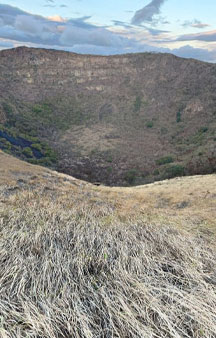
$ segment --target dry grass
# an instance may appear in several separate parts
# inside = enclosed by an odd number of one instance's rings
[[[158,207],[154,203],[159,201],[152,196],[170,195],[176,183],[176,190],[183,184],[189,188],[190,184],[183,181],[164,182],[160,185],[129,189],[95,187],[39,167],[30,166],[6,156],[14,166],[11,171],[4,168],[5,176],[0,178],[0,338],[7,338],[79,338],[156,338],[216,337],[216,251],[209,234],[204,236],[202,230],[206,221],[201,222],[196,232],[190,230],[199,205],[203,205],[208,215],[211,202],[199,197],[196,205],[191,197],[192,206],[186,215],[187,207],[174,210],[184,210],[185,223],[179,226],[178,222],[166,221],[166,216],[162,211],[178,202],[177,197]],[[210,177],[205,179],[209,184],[210,194],[214,193],[214,186],[210,187]],[[193,190],[197,184],[201,186],[201,178],[196,178]],[[187,222],[191,224],[187,229],[182,229]],[[26,177],[27,182],[19,181],[21,177]],[[152,205],[152,217],[148,209]],[[158,209],[162,215],[159,219]],[[163,184],[167,189],[162,189]]]
[[[216,337],[216,316],[215,312],[216,300],[216,253],[204,239],[177,230],[168,226],[159,224],[145,224],[142,219],[136,221],[123,223],[113,215],[113,209],[108,205],[91,208],[86,205],[73,208],[69,200],[67,205],[61,198],[55,200],[50,193],[25,191],[10,197],[9,203],[1,212],[1,251],[0,274],[1,296],[0,304],[1,314],[1,323],[0,336],[5,337],[146,337]]]

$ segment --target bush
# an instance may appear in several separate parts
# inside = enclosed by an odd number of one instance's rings
[[[173,158],[170,156],[165,156],[167,157],[163,157],[157,160],[156,163],[157,165],[161,165],[168,164],[174,162]]]
[[[171,178],[179,176],[183,176],[185,172],[185,168],[181,165],[172,165],[174,166],[167,167],[165,171],[169,179],[170,178]]]
[[[199,131],[201,133],[206,133],[208,131],[208,127],[201,127]]]
[[[154,124],[153,121],[148,121],[146,124],[147,129],[148,128],[152,128]]]
[[[33,153],[31,148],[29,147],[25,147],[23,150],[23,154],[27,157],[33,157]]]
[[[140,111],[141,106],[142,102],[140,97],[138,96],[137,96],[134,103],[134,112],[136,112]]]
[[[153,173],[154,176],[158,176],[160,173],[158,169],[155,169]]]
[[[129,170],[128,173],[127,171],[125,175],[125,179],[129,184],[133,184],[136,178],[137,171],[134,169]]]
[[[176,115],[176,121],[177,123],[181,122],[181,113],[179,110]]]
[[[35,143],[31,145],[32,149],[33,147],[34,149],[40,151],[38,152],[42,152],[42,145],[39,143]]]
[[[42,158],[38,160],[37,159],[37,164],[44,166],[48,166],[48,167],[53,165],[53,161],[54,162],[51,158],[47,157],[44,157]]]
[[[10,116],[13,112],[13,110],[11,106],[7,103],[3,103],[3,108],[6,114]]]

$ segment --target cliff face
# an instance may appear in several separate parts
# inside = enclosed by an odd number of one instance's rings
[[[212,172],[215,168],[216,108],[216,66],[193,60],[186,60],[167,54],[137,54],[107,57],[76,54],[50,50],[23,48],[0,51],[0,120],[4,123],[6,118],[9,126],[21,130],[20,126],[25,124],[28,133],[37,133],[42,140],[46,140],[58,154],[58,169],[75,176],[93,181],[101,181],[108,184],[141,183],[169,176],[173,166],[183,167],[182,173]],[[169,160],[160,160],[164,157],[169,157]]]

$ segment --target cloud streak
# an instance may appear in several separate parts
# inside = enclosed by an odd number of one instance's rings
[[[212,30],[214,31],[203,32],[205,33],[191,34],[182,35],[174,41],[195,41],[212,42],[216,42],[216,30]]]

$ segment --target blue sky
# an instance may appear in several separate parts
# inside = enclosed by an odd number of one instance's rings
[[[35,47],[53,48],[83,53],[106,54],[153,51],[158,52],[169,52],[184,57],[191,57],[210,62],[216,62],[216,0],[210,0],[112,0],[106,1],[98,0],[6,0],[0,2],[0,49],[9,48],[23,45]]]

